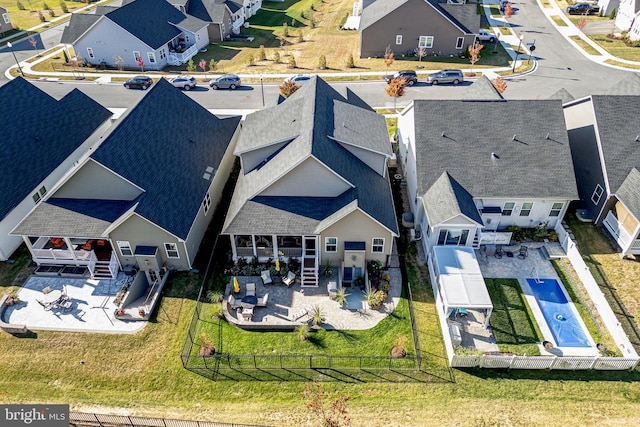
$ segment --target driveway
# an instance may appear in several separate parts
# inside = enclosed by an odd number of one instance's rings
[[[582,31],[585,35],[594,35],[609,34],[618,33],[621,31],[614,26],[615,20],[598,20],[596,21],[586,21],[586,24]]]

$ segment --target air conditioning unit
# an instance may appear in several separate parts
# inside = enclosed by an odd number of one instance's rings
[[[414,227],[409,230],[410,234],[410,241],[419,241],[421,238],[421,231],[418,229],[417,231]]]

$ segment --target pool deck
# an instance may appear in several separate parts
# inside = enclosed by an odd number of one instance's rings
[[[544,339],[553,343],[554,347],[550,352],[545,350],[541,342],[539,346],[541,355],[571,356],[594,356],[599,354],[594,342],[576,309],[574,304],[570,301],[571,309],[579,320],[589,340],[593,343],[593,347],[557,347],[553,335],[527,282],[527,278],[555,279],[559,284],[567,299],[571,301],[561,281],[551,263],[543,255],[539,248],[544,245],[548,252],[563,253],[562,249],[558,243],[524,244],[529,247],[528,256],[524,259],[517,258],[517,252],[512,258],[504,256],[500,259],[490,256],[484,256],[478,250],[476,253],[483,277],[488,278],[516,278],[521,286],[526,300],[543,335]]]

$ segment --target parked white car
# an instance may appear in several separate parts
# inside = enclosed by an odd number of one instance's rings
[[[476,36],[477,40],[485,42],[486,41],[490,42],[491,43],[495,42],[496,38],[495,34],[484,29],[480,29],[477,35]]]

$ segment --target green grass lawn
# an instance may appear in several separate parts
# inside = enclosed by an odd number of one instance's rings
[[[609,38],[605,35],[594,35],[589,37],[610,54],[618,58],[635,61],[640,61],[640,47],[629,47],[623,40]]]
[[[511,352],[515,354],[532,356],[540,354],[537,344],[543,340],[542,336],[523,294],[517,279],[484,279],[494,306],[491,316],[490,322],[496,341],[501,352]]]
[[[580,48],[584,50],[587,54],[592,55],[600,55],[600,53],[590,45],[583,40],[578,36],[570,36],[570,39],[574,41]]]

